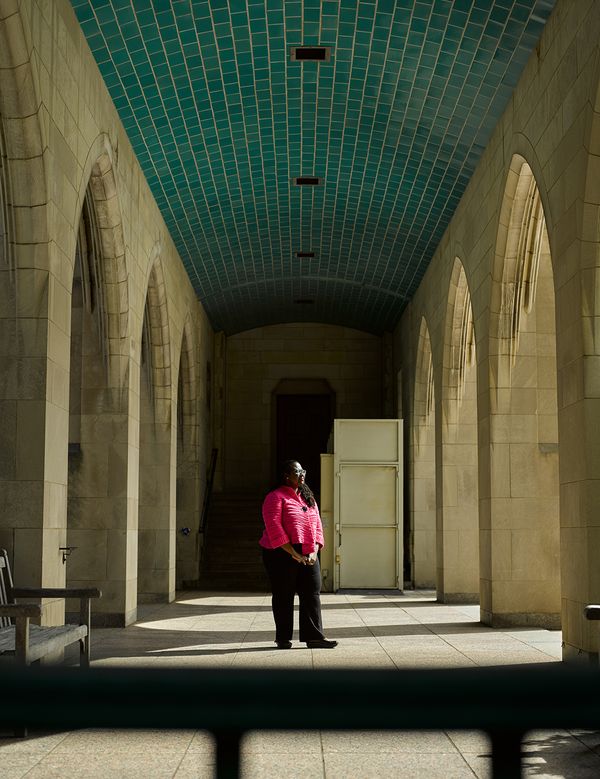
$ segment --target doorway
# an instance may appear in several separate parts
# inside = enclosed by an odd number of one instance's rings
[[[276,458],[275,467],[277,475],[282,462],[291,459],[298,460],[307,471],[306,481],[315,494],[316,500],[320,501],[320,455],[327,452],[327,446],[333,423],[334,413],[334,396],[330,393],[321,393],[317,394],[276,394]]]

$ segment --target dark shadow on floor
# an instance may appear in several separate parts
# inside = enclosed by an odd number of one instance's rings
[[[522,764],[524,777],[552,777],[552,779],[597,779],[600,775],[600,731],[567,731],[563,734],[550,731],[546,734],[542,731],[536,731],[525,735],[522,744]],[[491,752],[486,752],[477,756],[489,762],[491,771]]]
[[[134,625],[124,631],[120,629],[111,635],[111,629],[105,629],[92,645],[92,660],[115,658],[176,657],[244,651],[265,651],[265,647],[252,647],[252,643],[271,644],[274,639],[274,629],[250,631],[242,630],[195,630],[179,631],[155,629]],[[437,635],[489,633],[490,629],[485,627],[448,625],[449,626],[411,624],[407,625],[395,625],[325,628],[327,637],[341,641],[358,638],[412,637],[429,636],[435,641]],[[499,652],[503,651],[500,641],[495,649]],[[76,655],[68,653],[69,663]],[[401,652],[402,647],[399,643],[394,648]],[[239,646],[243,641],[246,645],[240,651]],[[293,640],[297,643],[297,632]]]

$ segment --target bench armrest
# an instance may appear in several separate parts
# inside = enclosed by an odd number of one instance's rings
[[[88,639],[86,643],[89,663],[89,629],[91,626],[91,598],[101,598],[101,591],[97,588],[50,588],[44,587],[40,588],[28,587],[13,587],[11,590],[11,595],[16,598],[24,597],[33,598],[77,598],[80,600],[79,619],[79,624],[84,625],[88,627]]]
[[[41,617],[42,607],[36,604],[5,604],[0,606],[0,617],[7,617],[15,619],[18,617],[24,617],[34,619]]]
[[[0,616],[13,618],[15,625],[15,653],[17,661],[25,665],[29,665],[29,623],[31,618],[36,619],[40,619],[42,612],[42,607],[37,604],[6,604],[0,606]]]
[[[96,588],[50,588],[44,587],[40,588],[30,587],[13,587],[11,590],[11,595],[16,598],[22,597],[57,598],[97,598],[101,597],[101,591]]]
[[[589,605],[584,608],[584,615],[587,620],[600,620],[600,605]]]

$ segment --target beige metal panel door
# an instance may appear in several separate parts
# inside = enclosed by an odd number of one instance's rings
[[[320,563],[322,578],[322,591],[329,592],[333,591],[334,557],[334,491],[335,487],[334,470],[334,456],[330,454],[321,454],[321,494],[320,513],[323,527],[324,541],[324,547],[321,552]]]
[[[336,557],[339,587],[347,589],[392,589],[398,587],[399,553],[398,522],[399,506],[398,466],[394,464],[345,464],[340,464],[338,480],[339,520],[337,530]]]
[[[383,463],[381,462],[398,463],[401,459],[400,419],[372,419],[368,420],[352,419],[335,419],[334,424],[334,446],[337,459],[342,462]]]

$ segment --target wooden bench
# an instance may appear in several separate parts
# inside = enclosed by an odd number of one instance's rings
[[[35,662],[74,643],[79,642],[80,648],[80,666],[89,667],[90,651],[91,599],[101,597],[101,591],[95,588],[46,588],[14,587],[8,556],[6,550],[0,550],[0,655],[14,655],[17,661],[25,665]],[[80,600],[80,617],[79,624],[68,624],[60,626],[42,626],[31,624],[29,620],[41,618],[42,606],[35,604],[16,604],[16,598],[76,598]]]

